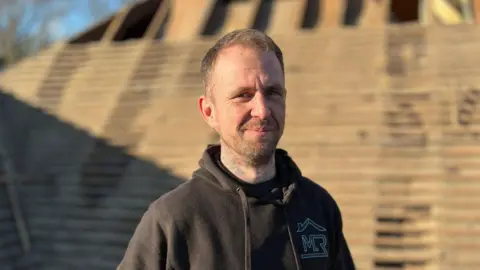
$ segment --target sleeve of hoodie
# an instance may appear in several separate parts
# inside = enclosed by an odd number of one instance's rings
[[[151,205],[141,218],[141,219],[135,230],[126,250],[123,258],[116,270],[162,270],[166,269],[167,240],[166,242],[165,232],[160,224],[157,211]]]
[[[354,270],[355,268],[354,262],[346,240],[343,231],[343,222],[341,213],[339,207],[335,202],[336,217],[337,223],[337,229],[335,233],[336,243],[334,253],[334,257],[333,264],[331,268],[333,270]]]

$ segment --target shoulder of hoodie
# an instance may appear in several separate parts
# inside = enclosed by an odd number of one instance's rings
[[[156,219],[162,222],[162,223],[167,222],[180,221],[188,216],[195,210],[200,208],[202,198],[199,193],[205,189],[200,186],[202,181],[197,181],[199,180],[197,176],[192,176],[192,177],[171,190],[163,194],[149,205],[147,212],[154,215]]]
[[[330,209],[335,216],[341,219],[341,215],[339,207],[337,203],[333,197],[323,186],[302,174],[301,169],[296,165],[294,160],[290,157],[287,151],[283,149],[278,149],[279,153],[287,157],[286,160],[290,162],[293,166],[297,168],[299,173],[299,177],[297,183],[298,188],[302,194],[301,195],[306,199],[314,206],[316,202],[322,205],[327,205],[327,209]]]
[[[301,176],[298,182],[298,187],[301,191],[302,195],[308,197],[308,199],[316,201],[320,204],[329,206],[327,208],[332,211],[332,212],[337,218],[341,219],[341,213],[338,204],[334,198],[329,191],[318,183],[309,178],[305,177],[306,176]]]

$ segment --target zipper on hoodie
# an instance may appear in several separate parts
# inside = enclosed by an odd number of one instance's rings
[[[244,217],[244,227],[245,233],[244,237],[245,253],[245,270],[251,270],[251,254],[250,231],[250,216],[248,203],[247,198],[243,190],[239,186],[236,190],[239,195],[241,199],[241,203]],[[298,257],[292,235],[290,225],[288,213],[285,205],[284,204],[283,209],[285,217],[287,229],[292,250],[297,270],[301,270],[300,261],[299,263]]]
[[[294,257],[297,270],[301,270],[301,267],[300,262],[298,258],[298,254],[297,254],[291,230],[289,219],[289,217],[286,206],[283,207],[283,208],[286,221],[287,230],[288,232],[291,246]]]
[[[239,187],[236,190],[239,195],[241,199],[241,203],[244,217],[244,227],[245,233],[244,237],[245,253],[244,257],[245,261],[244,263],[245,265],[245,270],[251,270],[251,253],[250,232],[250,214],[249,207],[246,195],[243,190]]]

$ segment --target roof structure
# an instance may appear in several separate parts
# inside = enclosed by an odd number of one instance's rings
[[[118,262],[139,216],[152,200],[190,177],[205,146],[218,140],[197,112],[196,101],[202,90],[199,69],[200,60],[218,36],[235,28],[254,27],[267,31],[280,45],[284,52],[289,93],[287,104],[287,124],[281,147],[287,149],[306,175],[326,187],[338,201],[343,213],[345,233],[359,269],[474,269],[480,262],[478,254],[480,233],[475,224],[478,214],[478,166],[476,157],[479,152],[480,116],[476,111],[480,84],[477,74],[480,39],[478,27],[475,7],[468,12],[446,0],[412,14],[392,8],[398,1],[364,1],[362,6],[344,6],[341,1],[234,1],[185,0],[168,2],[146,1],[127,8],[96,26],[69,40],[58,44],[6,70],[0,77],[0,123],[4,153],[2,160],[8,159],[11,170],[0,168],[0,228],[8,237],[0,238],[0,264],[8,270],[30,265],[32,269],[113,269]],[[417,22],[399,25],[388,24],[391,12],[398,21],[418,18]]]

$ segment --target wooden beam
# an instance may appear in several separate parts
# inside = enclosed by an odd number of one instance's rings
[[[160,29],[165,21],[171,6],[171,1],[169,0],[163,0],[160,5],[155,14],[146,31],[144,35],[144,39],[155,39]]]
[[[363,6],[362,15],[359,24],[361,26],[382,26],[388,24],[390,12],[390,8],[391,2],[390,0],[374,0],[376,1],[368,0],[363,0],[364,5]]]
[[[221,31],[222,34],[225,34],[236,29],[248,28],[252,26],[258,9],[261,2],[260,0],[251,0],[253,1],[235,2],[231,2],[228,7],[228,11],[224,25]]]
[[[271,32],[273,34],[281,34],[285,33],[286,34],[293,33],[299,30],[301,26],[305,8],[307,1],[295,0],[285,0],[281,1],[276,1],[274,5],[273,13],[271,18],[269,27],[268,32]]]
[[[210,11],[214,6],[216,0],[182,0],[172,2],[172,9],[166,29],[165,40],[171,41],[192,40],[198,37],[207,20],[206,17],[211,13]]]
[[[423,25],[434,24],[435,22],[435,18],[433,12],[433,8],[432,8],[434,0],[420,0],[419,3],[418,11],[419,17],[419,23]]]
[[[340,27],[343,23],[344,14],[345,14],[346,1],[336,0],[321,0],[320,10],[322,14],[321,17],[322,18],[321,27]]]
[[[111,42],[114,38],[119,30],[122,26],[127,16],[131,10],[130,6],[121,9],[118,14],[114,17],[112,21],[109,25],[103,36],[101,40],[101,42]]]
[[[474,21],[476,24],[480,24],[480,0],[472,0],[473,12],[473,17]]]
[[[439,18],[442,23],[447,24],[458,24],[463,23],[464,20],[461,13],[450,3],[446,0],[435,0],[432,4],[433,12],[435,17]]]

